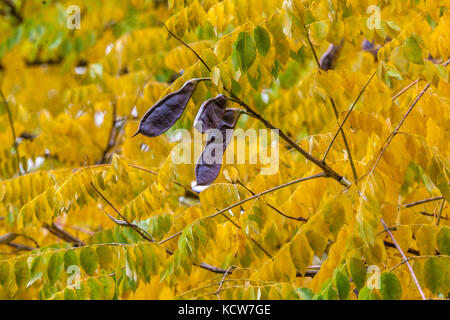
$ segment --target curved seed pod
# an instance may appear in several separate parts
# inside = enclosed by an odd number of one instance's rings
[[[154,106],[150,108],[142,118],[140,122],[138,130],[132,137],[133,137],[140,133],[148,137],[155,137],[160,135],[166,131],[175,124],[175,123],[181,116],[186,107],[188,102],[200,81],[210,80],[210,78],[195,78],[187,81],[180,90],[169,94],[157,102]]]
[[[223,118],[216,130],[209,130],[208,135],[207,142],[197,162],[195,170],[197,186],[207,186],[214,182],[220,171],[223,156],[225,152],[226,148],[232,137],[234,129],[242,112],[240,109],[226,109],[224,112]]]
[[[228,97],[222,94],[220,94],[213,98],[205,101],[201,106],[198,112],[194,121],[194,126],[199,132],[204,133],[209,129],[218,128],[223,117],[228,99]]]

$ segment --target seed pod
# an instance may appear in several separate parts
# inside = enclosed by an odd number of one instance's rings
[[[209,129],[213,129],[218,128],[222,119],[224,116],[226,105],[228,101],[228,97],[222,94],[218,94],[215,98],[212,98],[204,102],[201,106],[194,121],[194,126],[199,132],[204,133]]]
[[[148,137],[155,137],[160,135],[166,131],[175,124],[175,123],[181,116],[186,107],[188,102],[200,81],[210,80],[210,78],[195,78],[187,81],[180,90],[169,94],[157,102],[154,106],[150,108],[142,118],[140,122],[138,130],[132,137],[133,137],[140,133]]]
[[[208,133],[207,142],[204,149],[197,162],[195,170],[197,186],[207,186],[215,181],[220,171],[223,156],[227,146],[231,140],[234,129],[241,113],[241,109],[226,109],[224,112],[223,118],[216,130],[210,130]]]

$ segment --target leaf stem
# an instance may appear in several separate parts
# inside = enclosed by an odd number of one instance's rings
[[[17,138],[13,122],[12,115],[9,105],[0,87],[0,94],[6,108],[10,127],[11,129],[13,140],[13,147],[14,147],[17,160],[17,166],[19,175],[22,175],[20,165],[20,156],[17,142]]]
[[[404,262],[406,263],[413,279],[423,300],[426,300],[426,298],[419,283],[415,274],[408,260],[408,259],[403,252],[400,246],[399,246],[392,233],[389,229],[382,217],[380,220],[384,228],[393,242],[395,246],[400,253]]]
[[[320,173],[315,175],[314,175],[294,180],[284,184],[275,187],[254,195],[248,198],[242,200],[219,211],[209,216],[208,217],[208,218],[212,218],[229,210],[244,203],[264,195],[291,185],[310,180],[323,177],[327,177],[326,173]]]

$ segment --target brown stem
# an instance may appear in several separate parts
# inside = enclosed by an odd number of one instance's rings
[[[9,105],[1,89],[0,90],[0,94],[6,108],[10,127],[11,129],[13,140],[13,145],[15,152],[17,160],[17,167],[19,175],[21,175],[20,162],[20,156],[17,142],[17,138],[13,122],[12,115]]]
[[[183,188],[189,194],[193,197],[197,199],[199,199],[199,195],[194,191],[188,187],[182,184],[177,181],[173,181],[174,183],[175,184]],[[129,164],[127,165],[136,169],[140,170],[156,175],[158,175],[158,173],[154,171],[132,164]]]
[[[374,171],[385,152],[398,131],[412,110],[429,87],[430,87],[431,83],[428,83],[421,92],[417,95],[415,99],[395,129],[389,136],[377,159],[368,174],[370,174]]]
[[[328,147],[322,159],[322,161],[324,161],[330,150],[340,131],[341,132],[342,132],[342,128],[345,123],[347,120],[350,114],[353,110],[356,104],[359,100],[365,90],[374,76],[375,76],[376,72],[374,72],[366,83],[361,90],[351,106],[339,127]]]
[[[85,244],[83,241],[75,237],[66,231],[61,227],[55,223],[52,223],[52,225],[46,225],[45,228],[51,233],[57,237],[67,242],[72,243],[76,246],[84,246]]]
[[[309,180],[315,179],[317,178],[326,177],[326,173],[321,173],[314,175],[294,180],[284,184],[275,187],[254,195],[248,198],[242,200],[219,211],[209,216],[208,217],[208,218],[212,218],[229,210],[244,203],[264,195],[288,186]]]
[[[435,201],[441,200],[444,198],[441,196],[437,196],[439,197],[434,197],[417,201],[402,205],[404,206],[402,207],[408,208],[419,205],[430,202]]]
[[[124,221],[128,226],[132,228],[143,238],[147,241],[152,243],[156,243],[153,239],[146,235],[146,231],[135,225],[131,223],[123,217],[123,216],[119,211],[95,186],[92,182],[90,184],[99,196],[118,214]],[[198,264],[194,263],[194,265],[209,271],[216,273],[224,273],[227,271],[226,270],[212,266],[206,263],[201,262],[203,263]],[[164,248],[165,250],[169,255],[173,255],[172,251],[166,248]],[[120,221],[121,220],[114,219],[112,220],[121,225],[123,224]]]
[[[395,246],[400,253],[404,262],[407,264],[409,270],[414,281],[423,300],[426,300],[426,298],[419,283],[415,274],[407,258],[403,252],[400,246],[399,246],[392,233],[382,218],[380,219],[382,224],[384,228],[393,242]]]
[[[117,108],[117,103],[115,99],[114,98],[111,102],[112,106],[112,120],[111,127],[109,133],[108,142],[106,147],[103,152],[101,159],[96,163],[98,164],[102,164],[106,162],[107,155],[115,145],[118,135],[118,131],[116,126]]]
[[[441,219],[442,212],[445,204],[445,199],[442,199],[441,205],[439,211],[437,218],[436,224],[438,227]]]
[[[286,218],[295,220],[300,221],[306,222],[308,220],[302,217],[295,217],[287,215],[280,210],[270,204],[266,202],[266,205],[281,215]],[[251,193],[254,197],[255,193],[238,180],[237,182],[243,187],[250,193]]]

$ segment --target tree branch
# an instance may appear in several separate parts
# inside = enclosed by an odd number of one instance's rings
[[[439,197],[434,197],[426,199],[420,200],[406,204],[403,205],[403,207],[408,208],[419,205],[430,202],[435,201],[441,200],[444,199],[442,196],[437,196]]]
[[[17,160],[17,167],[19,175],[21,175],[20,160],[20,156],[17,142],[17,138],[13,122],[12,115],[10,108],[5,96],[4,96],[3,92],[0,87],[0,94],[4,104],[7,111],[8,118],[10,127],[11,129],[13,140],[13,146]]]
[[[243,101],[236,96],[230,89],[224,87],[224,90],[230,94],[230,100],[235,102],[239,104],[243,107],[255,118],[262,122],[267,128],[277,130],[281,138],[289,144],[306,158],[322,169],[327,176],[332,178],[341,184],[345,186],[350,186],[350,182],[342,176],[337,173],[326,164],[313,156],[303,149],[298,145],[288,136],[280,129],[273,125],[255,110],[249,106]],[[163,24],[168,32],[173,36],[191,51],[192,51],[205,67],[206,67],[210,73],[211,69],[201,57],[187,44],[183,41],[177,37],[169,30],[165,24]]]
[[[384,221],[382,217],[380,220],[384,228],[393,242],[395,246],[400,253],[404,262],[407,264],[409,270],[414,281],[423,300],[426,300],[426,298],[419,283],[415,274],[407,258],[398,244],[393,235]]]
[[[306,222],[308,220],[302,217],[295,217],[287,215],[280,210],[273,206],[267,202],[266,201],[266,205],[278,213],[282,216],[289,219],[293,219],[293,220]],[[254,197],[255,193],[238,180],[236,181],[250,193],[251,193]]]
[[[431,83],[428,83],[421,92],[417,95],[415,99],[393,132],[388,136],[387,141],[381,151],[380,154],[368,174],[370,174],[374,171],[378,164],[391,142],[394,137],[406,119],[409,114],[429,87],[430,87]]]
[[[244,203],[264,195],[288,186],[309,180],[315,179],[317,178],[326,177],[326,173],[321,173],[314,175],[294,180],[284,184],[275,187],[254,195],[248,198],[242,200],[217,212],[209,216],[208,217],[208,218],[212,218],[229,210]]]
[[[375,71],[363,87],[354,101],[352,105],[349,109],[341,124],[340,124],[338,129],[328,147],[322,159],[322,161],[324,161],[328,154],[340,131],[341,132],[342,132],[342,128],[345,123],[347,120],[350,114],[353,110],[356,104],[359,100],[365,90],[375,75],[376,73]]]

